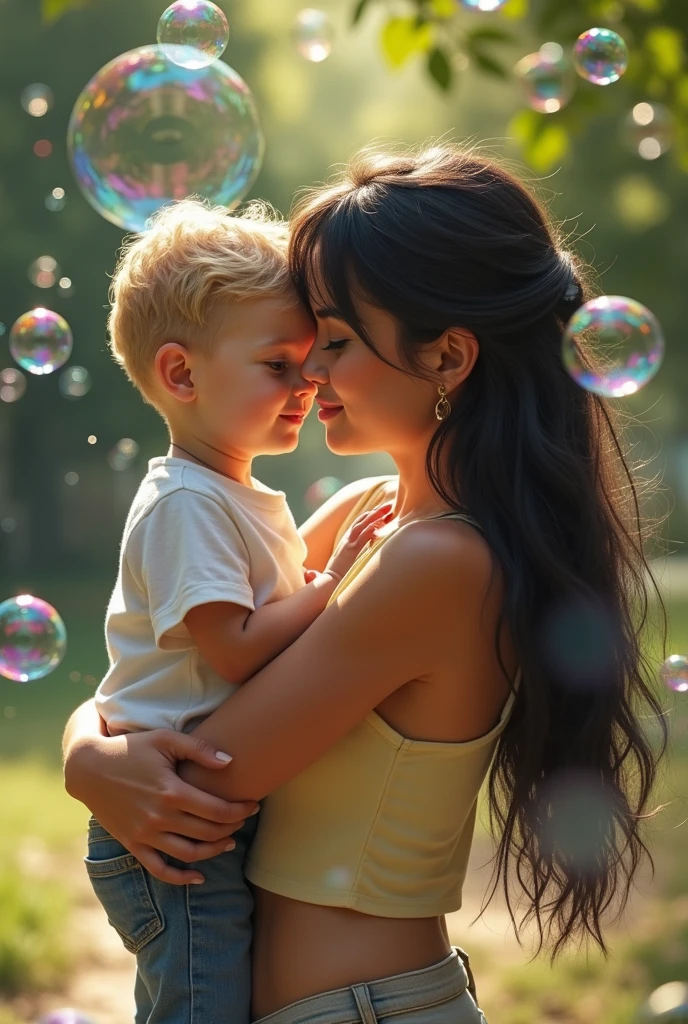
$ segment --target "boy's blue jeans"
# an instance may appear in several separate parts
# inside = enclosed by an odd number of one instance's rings
[[[252,816],[233,837],[237,844],[235,849],[195,864],[207,880],[202,884],[176,885],[160,882],[92,817],[89,822],[88,855],[84,860],[94,890],[125,947],[137,957],[135,1024],[250,1024],[250,959],[252,895],[243,873],[244,860],[257,826],[258,816]],[[185,868],[191,866],[162,854],[169,863]]]

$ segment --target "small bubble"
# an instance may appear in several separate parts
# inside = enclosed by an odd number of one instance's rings
[[[73,682],[77,682],[81,681],[81,676],[80,672],[76,671],[71,671],[69,674],[69,679]]]
[[[305,8],[297,14],[293,30],[294,44],[299,55],[312,62],[317,63],[326,59],[331,53],[334,37],[334,31],[332,23],[328,15],[319,9]]]
[[[73,342],[72,334],[68,324],[59,314],[42,307],[37,307],[18,318],[10,331],[10,350],[14,359],[24,369],[35,375],[43,375],[51,373],[65,363],[71,354]],[[52,260],[51,256],[40,259]]]
[[[33,147],[34,154],[40,158],[48,157],[52,152],[52,143],[47,140],[43,139],[36,142]]]
[[[97,684],[98,681],[93,675],[87,674],[83,676],[83,681],[85,685],[93,686]]]
[[[92,445],[96,444],[97,440],[97,436],[92,434],[90,435],[89,435],[87,439],[88,443]]]
[[[65,196],[65,191],[62,187],[57,187],[52,190],[52,196],[56,199],[63,199]]]
[[[132,464],[139,452],[139,446],[137,442],[130,438],[122,438],[108,454],[108,461],[111,468],[117,471],[124,471]]]
[[[9,367],[0,371],[0,400],[9,403],[19,400],[24,395],[27,385],[26,377],[20,371],[13,367]]]
[[[44,116],[53,104],[54,98],[52,91],[49,87],[41,83],[35,83],[26,87],[21,94],[20,101],[23,109],[33,117],[39,117]]]
[[[79,474],[75,472],[71,471],[65,474],[64,480],[67,485],[72,486],[76,485],[79,481]]]

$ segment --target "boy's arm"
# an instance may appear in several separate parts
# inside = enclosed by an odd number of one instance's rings
[[[322,572],[333,552],[337,535],[342,525],[363,496],[376,484],[390,479],[390,488],[393,478],[381,476],[363,478],[344,486],[325,502],[300,526],[298,531],[308,550],[306,563],[309,567]]]
[[[293,643],[311,624],[324,609],[331,594],[362,548],[373,538],[375,530],[384,520],[388,505],[368,512],[358,518],[330,561],[324,573],[287,597],[264,605],[252,611],[240,605],[222,601],[204,603],[190,609],[183,620],[202,657],[227,682],[241,684]]]

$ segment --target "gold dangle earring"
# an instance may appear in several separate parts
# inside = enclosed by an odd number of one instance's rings
[[[438,391],[440,397],[435,407],[436,420],[441,421],[445,420],[451,411],[451,405],[446,396],[446,388],[443,384],[439,384]]]

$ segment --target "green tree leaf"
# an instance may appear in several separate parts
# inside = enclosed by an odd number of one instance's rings
[[[432,11],[435,16],[444,19],[453,18],[457,12],[456,0],[431,0],[430,6]]]
[[[423,52],[427,52],[432,44],[433,36],[433,30],[431,25],[427,23],[418,25],[416,17],[393,17],[384,26],[382,30],[382,47],[384,55],[390,65],[396,69],[401,67],[412,55]]]
[[[41,0],[41,15],[44,22],[49,24],[57,20],[68,11],[73,9],[82,8],[89,5],[94,0]]]
[[[471,58],[474,62],[481,70],[496,77],[507,78],[508,74],[504,66],[495,59],[481,51],[471,51]]]
[[[529,0],[509,0],[501,10],[500,13],[507,17],[515,20],[525,18],[529,12]]]
[[[562,125],[547,123],[525,147],[525,154],[528,160],[535,170],[545,172],[550,170],[565,157],[569,150],[570,142],[568,133]]]
[[[444,50],[438,47],[435,47],[429,52],[427,64],[429,73],[435,82],[445,91],[449,89],[452,83],[453,75],[451,66]]]

